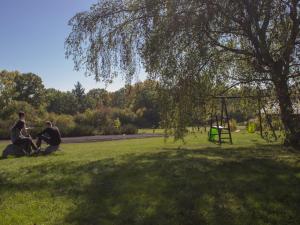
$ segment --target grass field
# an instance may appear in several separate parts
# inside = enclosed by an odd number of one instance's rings
[[[19,158],[0,161],[0,225],[7,225],[106,225],[198,225],[202,224],[225,225],[260,225],[264,224],[276,225],[300,224],[300,153],[289,152],[275,143],[271,144],[266,143],[255,134],[234,133],[234,145],[225,144],[220,147],[207,141],[206,134],[188,135],[185,144],[169,140],[166,144],[162,138],[157,138],[84,144],[62,144],[62,151],[46,157]],[[4,149],[5,143],[0,143],[0,149]]]

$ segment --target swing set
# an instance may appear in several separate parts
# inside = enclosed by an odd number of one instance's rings
[[[267,112],[265,108],[261,103],[262,98],[268,97],[266,96],[213,96],[214,101],[219,101],[220,105],[219,111],[213,104],[211,114],[210,125],[210,129],[208,133],[208,137],[209,141],[221,144],[225,142],[230,142],[228,143],[233,144],[232,135],[232,131],[230,125],[230,119],[228,112],[227,101],[231,99],[250,99],[257,100],[258,106],[257,110],[257,114],[259,121],[260,137],[265,138],[263,131],[263,123],[262,114],[265,114],[266,122],[272,132],[272,135],[276,141],[278,138],[276,134],[275,130],[272,124],[272,120],[270,116]]]

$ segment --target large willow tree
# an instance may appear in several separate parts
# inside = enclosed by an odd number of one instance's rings
[[[206,95],[216,87],[218,82],[241,84],[254,84],[261,87],[268,85],[273,87],[281,110],[281,117],[286,133],[286,144],[298,146],[300,142],[299,117],[295,116],[291,94],[291,86],[296,87],[299,80],[299,46],[300,4],[298,0],[164,0],[100,0],[97,4],[93,5],[89,11],[78,13],[69,22],[72,27],[72,31],[66,41],[66,55],[73,57],[77,69],[84,67],[89,75],[94,75],[96,79],[109,82],[122,70],[129,81],[142,63],[150,75],[160,79],[166,90],[179,92],[178,97],[171,95],[174,102],[181,102],[187,105],[195,100],[190,96],[195,96],[195,90],[200,95]],[[178,115],[179,121],[185,121],[189,114],[185,107],[180,107],[174,115]],[[206,84],[210,84],[212,89],[200,88],[204,78]]]

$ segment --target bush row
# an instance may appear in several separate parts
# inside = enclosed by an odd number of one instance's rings
[[[278,131],[283,130],[283,125],[279,116],[277,115],[268,115],[268,117],[264,116],[262,118],[262,128],[263,130],[267,130],[271,129],[270,124],[269,124],[270,122],[274,130]],[[248,132],[252,133],[260,130],[260,125],[259,118],[254,118],[256,119],[252,119],[247,122],[246,125]]]
[[[136,118],[135,114],[129,111],[111,108],[103,108],[105,109],[92,110],[88,110],[83,113],[74,116],[68,115],[58,115],[53,113],[49,113],[45,112],[38,115],[32,115],[32,113],[27,113],[26,120],[27,126],[34,128],[30,130],[30,134],[34,137],[43,129],[45,121],[49,120],[53,122],[53,124],[59,128],[63,137],[76,137],[80,136],[103,135],[128,134],[135,134],[139,131],[135,125]],[[0,139],[8,139],[10,136],[10,130],[17,118],[16,113],[10,117],[4,120],[0,120]]]

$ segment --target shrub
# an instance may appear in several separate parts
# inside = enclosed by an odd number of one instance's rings
[[[237,121],[234,119],[230,119],[229,124],[231,132],[232,131],[236,131],[237,129]]]
[[[102,134],[105,135],[117,135],[121,134],[121,130],[118,128],[116,128],[112,123],[111,125],[105,126],[102,130]]]
[[[10,120],[0,120],[0,139],[9,139],[10,137],[10,130],[13,125],[15,121],[12,119],[8,119]]]
[[[121,127],[121,123],[119,119],[120,118],[118,118],[114,120],[114,127],[118,129],[122,128]]]
[[[87,125],[80,125],[76,124],[74,128],[69,132],[68,136],[76,137],[85,136],[92,136],[97,134],[97,132],[94,127]]]
[[[255,121],[250,121],[247,123],[247,127],[246,125],[248,133],[255,133],[256,129],[257,129],[257,125],[256,125]]]
[[[26,115],[27,118],[33,118],[33,116],[36,116],[36,112],[35,108],[28,103],[27,102],[17,101],[12,101],[11,103],[3,108],[0,113],[1,118],[6,120],[9,119],[9,120],[14,118],[15,120],[17,119],[17,115],[19,111],[24,111]]]
[[[78,114],[74,117],[74,121],[78,124],[84,125],[88,125],[95,128],[99,130],[101,129],[101,127],[107,126],[109,123],[109,118],[111,114],[110,109],[106,108],[100,108],[102,109],[94,110],[86,110],[84,113]]]
[[[77,124],[85,124],[86,123],[86,119],[85,114],[81,113],[79,114],[78,114],[74,116],[74,122]]]
[[[272,125],[275,130],[283,130],[283,125],[281,119],[280,120],[279,116],[274,115],[276,116],[271,116],[272,121]]]
[[[56,115],[52,120],[55,126],[57,126],[60,130],[62,136],[70,136],[70,133],[71,135],[73,129],[74,129],[76,125],[72,116],[68,115]]]
[[[137,134],[138,132],[138,131],[137,127],[131,124],[125,124],[127,125],[123,125],[121,128],[121,133],[124,134]]]
[[[10,131],[9,127],[10,128],[8,124],[4,121],[0,121],[0,139],[8,139],[10,136]]]
[[[127,109],[123,110],[114,108],[113,110],[112,108],[112,113],[111,118],[114,119],[119,119],[122,125],[123,124],[130,124],[135,123],[137,117],[136,117],[135,113],[134,113],[131,111]]]
[[[9,139],[10,138],[10,134],[9,130],[1,128],[0,129],[0,139],[2,140]]]
[[[268,115],[268,118],[264,115],[262,117],[262,126],[263,130],[269,130],[270,128],[270,124],[269,126],[268,120],[269,119],[271,123],[274,130],[282,130],[283,128],[282,122],[281,121],[278,115]],[[255,124],[255,130],[258,131],[260,130],[260,124],[258,116],[257,118],[249,120],[248,124],[247,122],[247,128],[250,122]]]
[[[96,128],[100,130],[103,127],[110,125],[111,121],[110,122],[111,110],[108,108],[101,108],[100,110],[96,110],[91,112],[90,115],[90,119],[88,116],[89,121],[88,122],[89,125],[93,125]],[[89,123],[92,122],[92,124]]]

